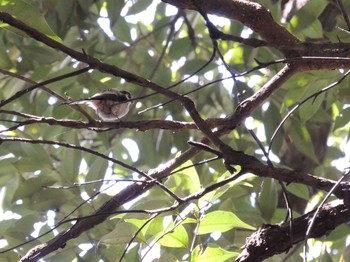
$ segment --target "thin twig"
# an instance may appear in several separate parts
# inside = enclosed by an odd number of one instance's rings
[[[319,95],[328,91],[334,87],[338,85],[350,74],[350,70],[349,70],[338,80],[335,82],[323,88],[319,91],[309,96],[294,106],[287,114],[282,120],[277,127],[271,137],[268,149],[268,154],[270,153],[274,140],[279,131],[288,118],[300,107],[305,103],[311,99],[313,99],[315,100]]]
[[[309,223],[307,230],[305,234],[304,243],[303,253],[304,257],[303,256],[303,261],[307,262],[307,241],[310,236],[312,228],[315,222],[317,216],[325,203],[329,198],[335,191],[342,181],[350,175],[350,171],[349,171],[340,178],[337,182],[327,194],[317,208],[312,217]]]

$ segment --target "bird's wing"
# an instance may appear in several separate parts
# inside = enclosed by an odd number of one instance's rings
[[[91,101],[96,100],[110,100],[118,102],[124,102],[128,100],[128,98],[127,97],[123,95],[119,95],[112,93],[100,93],[102,94],[97,94],[85,100]]]

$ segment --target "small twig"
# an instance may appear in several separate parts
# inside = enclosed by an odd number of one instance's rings
[[[211,63],[214,59],[216,54],[216,50],[214,49],[211,56],[207,62],[203,65],[188,76],[174,84],[166,88],[167,89],[171,89],[177,86],[178,86],[194,76],[195,75],[196,75]],[[141,114],[147,112],[147,111],[155,109],[170,103],[178,99],[171,99],[167,101],[166,102],[155,105],[156,106],[149,107],[143,110],[138,112],[138,114]],[[157,94],[159,93],[151,93],[151,94],[136,98],[139,99],[143,99]],[[193,90],[183,94],[182,96],[185,95],[192,93],[200,89],[200,88]]]
[[[88,182],[78,183],[73,183],[73,185],[71,186],[43,186],[43,188],[50,189],[70,189],[83,186],[97,183],[112,182],[145,182],[145,180],[131,179],[98,179],[100,180],[86,181]]]
[[[113,163],[121,166],[129,170],[137,173],[142,176],[146,178],[150,181],[154,181],[154,179],[138,169],[123,162],[93,150],[82,146],[78,146],[73,144],[65,143],[64,142],[48,140],[30,139],[15,137],[0,137],[0,143],[7,142],[18,142],[23,143],[38,144],[42,144],[55,145],[73,149],[89,153],[96,156],[100,157]]]
[[[178,20],[181,16],[180,12],[179,10],[172,20],[170,24],[170,29],[168,33],[167,34],[168,36],[160,54],[153,69],[148,78],[150,80],[153,78],[159,67],[166,53],[166,51],[170,43],[175,35],[175,25]]]
[[[23,90],[21,90],[19,91],[9,98],[0,102],[0,108],[9,103],[15,100],[31,91],[35,89],[46,85],[52,83],[78,75],[86,72],[92,68],[89,66],[75,71],[62,75],[52,78],[36,84]]]
[[[131,245],[134,240],[146,225],[150,222],[161,213],[154,213],[143,225],[139,228],[131,238],[125,248],[122,254],[119,259],[119,262],[123,261],[123,259],[125,256],[127,251]]]
[[[339,7],[343,17],[348,28],[349,31],[350,29],[350,20],[343,3],[342,0],[336,0],[337,3]]]
[[[292,224],[291,222],[293,218],[293,214],[290,201],[288,197],[288,192],[285,186],[282,181],[278,180],[278,182],[280,185],[282,189],[282,194],[283,194],[286,205],[287,213],[284,222],[286,222],[290,217],[290,229],[291,243],[293,243],[293,238],[292,240],[293,234]],[[257,143],[259,147],[262,151],[266,159],[267,163],[270,167],[274,167],[273,163],[272,162],[269,157],[269,153],[265,150],[265,148],[262,144],[260,140],[256,135],[253,130],[249,129],[248,130],[248,131],[252,136]]]
[[[312,99],[316,99],[319,95],[328,91],[332,88],[338,85],[350,74],[350,70],[349,70],[338,80],[335,82],[323,88],[319,91],[309,96],[300,102],[292,108],[282,120],[277,127],[271,137],[268,149],[267,153],[268,151],[268,154],[271,150],[273,142],[279,131],[288,118],[300,107],[309,100]]]
[[[15,246],[8,248],[4,250],[0,251],[0,254],[2,254],[18,248],[23,246],[27,244],[37,240],[53,231],[59,227],[63,224],[69,222],[77,220],[78,219],[76,219],[71,220],[70,218],[68,222],[67,219],[70,216],[81,207],[88,202],[103,192],[99,191],[98,191],[87,199],[85,200],[75,207],[58,222],[55,225],[45,232],[36,237],[21,243]],[[111,185],[104,190],[106,190],[114,185]]]
[[[214,149],[208,145],[200,142],[194,141],[188,141],[187,143],[193,146],[200,148],[200,149],[211,153],[217,155],[217,157],[222,158],[222,153],[219,151]]]

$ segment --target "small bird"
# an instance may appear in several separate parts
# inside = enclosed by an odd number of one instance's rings
[[[119,120],[127,114],[129,110],[131,103],[130,98],[131,100],[131,94],[127,91],[121,91],[117,89],[108,89],[94,95],[88,98],[72,100],[65,103],[63,103],[68,105],[77,104],[86,104],[95,110],[98,116],[102,121],[109,122],[114,122]]]

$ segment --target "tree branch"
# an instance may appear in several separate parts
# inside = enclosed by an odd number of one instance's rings
[[[0,113],[4,114],[15,115],[22,117],[27,118],[27,120],[21,121],[15,121],[16,125],[1,131],[0,132],[1,133],[18,129],[19,127],[34,124],[47,124],[53,126],[60,126],[78,129],[92,129],[96,131],[106,131],[106,129],[136,129],[140,131],[146,131],[154,129],[160,129],[169,130],[174,132],[186,130],[198,130],[198,128],[194,122],[190,122],[169,120],[149,120],[131,121],[109,122],[102,122],[98,121],[90,122],[85,122],[77,120],[67,119],[58,119],[50,117],[45,117],[33,115],[17,112],[18,111],[2,110],[0,108]],[[227,121],[226,119],[208,119],[206,121],[210,127],[215,128],[224,125]]]
[[[257,33],[266,41],[268,45],[275,47],[284,53],[288,54],[287,50],[294,46],[300,45],[301,43],[298,39],[281,26],[274,21],[271,15],[264,7],[257,3],[244,0],[220,0],[216,1],[206,0],[201,0],[201,5],[206,12],[238,21],[250,28]],[[163,0],[163,2],[171,4],[179,8],[196,10],[196,6],[192,0]]]
[[[288,252],[293,245],[303,241],[304,240],[306,231],[315,211],[315,210],[306,214],[291,221],[284,222],[276,225],[264,225],[251,235],[247,240],[245,244],[242,248],[241,254],[237,257],[236,262],[258,262],[279,253]],[[335,201],[324,205],[317,216],[311,233],[309,238],[318,238],[327,235],[338,226],[350,220],[350,212],[347,206],[343,204],[339,204],[339,201]],[[290,234],[291,232],[290,227],[292,222],[292,237]]]

